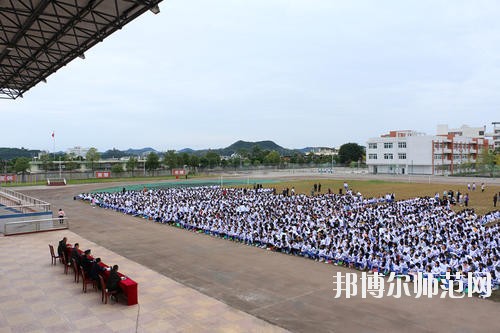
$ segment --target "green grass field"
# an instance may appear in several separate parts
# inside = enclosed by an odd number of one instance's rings
[[[376,180],[369,180],[365,181],[355,180],[348,180],[347,183],[354,191],[358,191],[362,193],[364,197],[382,196],[388,193],[394,193],[396,200],[400,200],[410,198],[428,196],[434,196],[437,191],[441,198],[444,190],[451,190],[455,193],[458,191],[469,194],[469,208],[473,208],[478,214],[483,214],[500,208],[500,201],[497,205],[497,209],[493,205],[493,196],[500,191],[500,186],[487,186],[484,192],[481,192],[479,183],[475,191],[467,191],[467,184],[439,184],[433,183],[429,184],[398,182],[392,182]],[[343,181],[337,180],[322,180],[301,180],[282,182],[271,184],[263,184],[263,187],[276,187],[279,194],[286,187],[294,187],[296,192],[310,195],[314,183],[321,183],[321,193],[327,193],[330,187],[333,193],[338,193],[339,189],[343,187]],[[456,205],[454,209],[459,210],[466,208]]]

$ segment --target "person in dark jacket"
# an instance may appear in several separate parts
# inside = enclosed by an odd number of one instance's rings
[[[79,247],[79,243],[75,243],[73,248],[71,252],[71,259],[76,261],[78,267],[79,264],[80,266],[80,258]]]
[[[67,244],[66,246],[67,241],[67,237],[65,237],[60,241],[59,242],[58,247],[57,249],[59,257],[64,258],[64,259],[67,264]]]
[[[118,273],[118,265],[114,265],[111,270],[108,279],[106,283],[106,289],[110,292],[114,291],[118,291],[120,290],[119,286],[119,282],[121,279]]]
[[[92,267],[93,263],[93,259],[91,257],[91,250],[89,249],[87,250],[85,250],[84,254],[81,258],[80,264],[83,268],[85,272],[85,273],[88,277],[90,275],[90,271]]]
[[[99,275],[106,270],[105,269],[105,268],[100,265],[101,260],[100,258],[96,258],[94,262],[93,261],[92,266],[90,270],[89,277],[96,282],[97,285],[99,290],[101,289],[101,286],[99,282]]]

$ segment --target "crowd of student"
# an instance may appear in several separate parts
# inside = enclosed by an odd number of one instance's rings
[[[247,244],[307,257],[321,261],[330,262],[360,269],[390,273],[415,275],[419,272],[443,276],[447,271],[465,276],[470,272],[479,275],[487,272],[491,273],[493,285],[498,287],[500,283],[500,224],[485,227],[485,223],[499,216],[498,211],[482,217],[477,215],[470,208],[454,213],[446,196],[438,196],[395,201],[393,195],[376,198],[367,198],[348,189],[345,194],[321,194],[313,196],[275,194],[276,190],[263,188],[248,189],[212,187],[177,188],[109,193],[87,193],[78,195],[80,199],[90,201],[101,207],[163,223],[171,223],[187,229],[243,242]]]

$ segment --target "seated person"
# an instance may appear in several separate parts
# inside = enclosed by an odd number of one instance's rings
[[[85,272],[85,273],[89,277],[91,268],[92,268],[93,260],[90,256],[91,251],[89,248],[87,251],[86,249],[80,260],[80,264]]]
[[[111,269],[110,274],[106,283],[106,288],[108,292],[119,292],[120,290],[119,286],[119,282],[121,279],[118,273],[118,265],[114,265]]]
[[[104,270],[105,272],[105,268],[100,265],[101,260],[100,258],[96,258],[94,262],[93,262],[90,270],[89,277],[93,280],[97,282],[98,289],[101,289],[101,286],[99,282],[99,276]]]
[[[68,263],[66,253],[67,255],[67,247],[66,243],[67,241],[67,237],[65,237],[59,242],[58,246],[57,251],[60,258],[64,258],[64,262]]]
[[[76,261],[77,266],[80,265],[80,258],[79,247],[79,243],[75,243],[73,248],[71,252],[71,259]]]

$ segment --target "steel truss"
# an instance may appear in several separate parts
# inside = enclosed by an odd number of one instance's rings
[[[158,4],[163,0],[11,0],[0,0],[0,99],[15,99],[40,82],[46,82],[46,78],[77,57],[84,57],[84,52],[145,12],[150,10],[155,13],[159,12]]]

